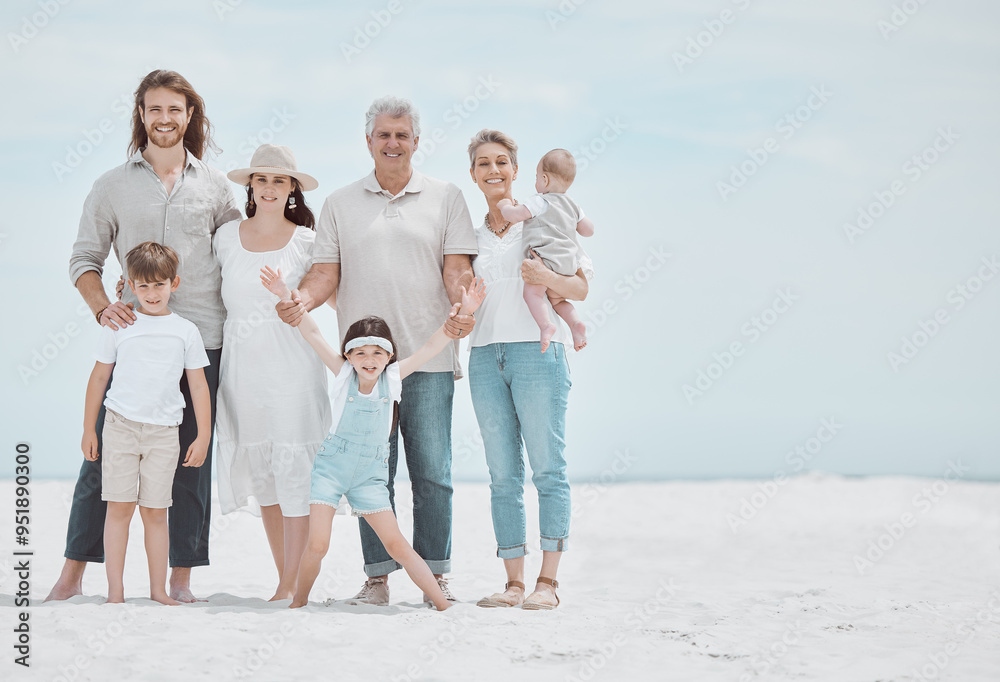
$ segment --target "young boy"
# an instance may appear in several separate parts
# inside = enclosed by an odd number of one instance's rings
[[[124,603],[123,571],[130,522],[137,502],[143,524],[150,579],[150,598],[163,604],[174,605],[181,603],[169,597],[165,589],[169,539],[167,522],[173,479],[179,455],[178,428],[185,404],[179,385],[182,374],[186,373],[196,415],[198,436],[187,452],[182,465],[200,467],[205,460],[209,443],[211,408],[209,390],[203,368],[210,364],[199,332],[194,324],[168,310],[170,295],[179,287],[178,256],[172,248],[148,241],[133,248],[125,257],[129,286],[139,301],[135,323],[116,331],[103,327],[86,393],[82,448],[85,458],[94,462],[98,458],[96,424],[102,396],[114,369],[114,379],[105,399],[106,417],[103,431],[102,498],[107,504],[104,537],[109,603]]]
[[[561,275],[575,275],[579,266],[579,247],[576,234],[588,237],[594,234],[594,223],[585,216],[579,206],[565,193],[575,179],[576,165],[572,154],[563,149],[554,149],[544,155],[537,166],[535,188],[538,193],[518,206],[506,198],[497,203],[505,220],[513,222],[523,221],[522,240],[526,248],[525,257],[531,258],[533,250],[548,268]],[[523,293],[524,299],[541,331],[541,352],[545,352],[557,328],[549,316],[545,298],[547,293],[555,312],[567,322],[572,333],[575,350],[579,351],[587,345],[585,325],[570,302],[547,291],[543,285],[525,283]]]

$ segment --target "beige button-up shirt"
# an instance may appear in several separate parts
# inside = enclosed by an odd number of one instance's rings
[[[224,174],[188,153],[184,168],[169,195],[150,164],[137,151],[126,163],[102,175],[95,183],[85,202],[77,237],[70,260],[69,275],[74,284],[84,272],[94,271],[102,275],[105,262],[112,247],[124,271],[124,258],[132,248],[145,241],[153,241],[172,247],[179,256],[180,287],[171,296],[170,309],[197,325],[207,349],[221,349],[225,314],[220,291],[221,279],[220,269],[212,250],[212,239],[217,227],[241,217],[230,183]],[[137,301],[127,285],[122,298],[125,303]]]

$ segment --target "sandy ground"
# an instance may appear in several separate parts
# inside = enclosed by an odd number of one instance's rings
[[[13,514],[3,514],[0,562],[0,680],[104,680],[509,680],[820,680],[880,682],[911,680],[1000,680],[1000,484],[905,478],[850,479],[810,475],[782,482],[728,481],[576,486],[572,544],[560,572],[562,605],[554,612],[479,609],[474,602],[503,585],[502,564],[495,556],[486,484],[456,486],[452,588],[461,603],[443,614],[421,607],[419,591],[402,572],[392,575],[390,607],[323,606],[324,599],[350,597],[364,582],[355,519],[338,515],[331,550],[308,608],[294,612],[266,601],[277,580],[259,520],[243,513],[215,519],[212,536],[212,567],[194,570],[194,588],[207,602],[166,608],[141,597],[147,590],[145,559],[140,549],[141,527],[136,518],[126,572],[127,605],[102,605],[106,587],[102,568],[92,567],[85,576],[84,595],[62,603],[40,603],[60,571],[71,481],[38,482],[32,486],[30,610],[14,606],[20,580],[13,568]],[[14,664],[18,617],[30,613],[30,669]],[[13,482],[2,481],[0,500],[14,500]],[[528,575],[536,575],[540,551],[528,556]],[[529,501],[529,529],[536,523],[535,505]],[[400,489],[401,510],[409,499]]]

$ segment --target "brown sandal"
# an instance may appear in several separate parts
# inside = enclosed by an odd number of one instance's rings
[[[559,586],[557,580],[541,576],[539,576],[536,582],[551,585],[553,588],[553,595],[556,599],[556,604],[553,605],[539,599],[533,599],[538,592],[535,592],[524,600],[522,607],[525,610],[553,610],[559,605],[560,601],[558,595],[554,592]]]
[[[505,584],[504,592],[495,593],[478,601],[476,606],[487,608],[508,608],[519,605],[521,601],[513,601],[505,592],[512,587],[520,588],[522,592],[522,602],[525,589],[525,585],[518,581],[510,581]]]

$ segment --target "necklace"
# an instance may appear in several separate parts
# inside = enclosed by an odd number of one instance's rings
[[[489,212],[487,212],[484,219],[488,230],[494,234],[499,237],[510,227],[511,223],[510,221],[506,221],[502,227],[498,230],[494,230],[490,225],[489,218]],[[518,205],[518,201],[514,200],[514,205]]]

